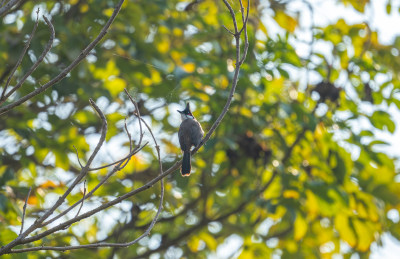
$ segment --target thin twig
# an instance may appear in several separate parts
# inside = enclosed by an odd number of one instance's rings
[[[141,122],[141,118],[139,109],[137,104],[136,101],[134,101],[132,97],[129,93],[126,88],[124,90],[127,95],[132,103],[134,105],[135,109],[134,115],[138,118],[139,118],[139,125],[140,137],[139,142],[137,146],[140,147],[142,141],[143,135],[143,131]],[[116,164],[126,160],[126,159],[130,159],[133,155],[137,153],[136,150],[133,150],[125,157],[117,161],[100,167],[94,168],[90,168],[89,171],[99,170]],[[128,128],[125,128],[129,138],[130,143],[131,141],[131,137],[127,129]],[[126,164],[122,166],[121,169],[125,167],[126,165]]]
[[[19,235],[21,235],[22,231],[23,231],[25,218],[26,213],[26,209],[29,197],[30,197],[30,192],[31,194],[32,187],[30,187],[23,207],[23,213],[22,218],[21,227]]]
[[[75,146],[74,144],[73,146],[76,152],[77,160],[81,168],[81,170],[84,166],[81,164],[78,151],[76,147]]]
[[[36,69],[42,62],[47,54],[50,50],[52,48],[55,37],[55,32],[54,27],[47,17],[43,16],[44,19],[49,28],[50,32],[50,38],[45,48],[34,64],[32,66],[22,78],[15,86],[15,87],[4,96],[4,99],[0,97],[0,104],[4,103],[7,99],[10,96],[17,90],[21,87],[26,80]],[[3,91],[3,95],[4,93],[6,91]]]
[[[0,108],[0,116],[8,112],[14,108],[22,104],[33,97],[43,92],[66,77],[70,71],[78,65],[90,52],[100,41],[106,34],[110,26],[115,19],[120,10],[124,0],[120,0],[114,9],[113,13],[98,35],[79,55],[69,66],[64,69],[55,77],[45,84],[39,87],[33,91],[21,98],[12,103],[11,103]]]
[[[99,151],[105,140],[107,129],[107,123],[106,119],[104,115],[97,105],[96,105],[92,99],[88,100],[92,106],[98,114],[102,121],[101,136],[92,154],[89,158],[87,164],[81,171],[69,188],[65,192],[56,202],[52,207],[32,224],[27,230],[22,233],[15,239],[6,245],[0,248],[0,255],[9,252],[11,248],[19,244],[22,244],[25,239],[26,241],[26,236],[31,233],[36,229],[42,227],[41,223],[49,217],[65,200],[75,186],[85,177],[88,172],[89,167]],[[67,225],[63,225],[61,229],[66,226]]]
[[[149,235],[157,220],[162,210],[162,206],[164,197],[164,185],[163,178],[166,174],[162,169],[162,164],[160,156],[160,149],[149,125],[140,117],[139,117],[145,125],[149,131],[155,143],[157,152],[160,170],[159,178],[161,185],[161,191],[160,200],[157,212],[155,216],[151,222],[149,226],[143,234],[134,240],[130,242],[120,243],[100,243],[84,245],[73,246],[57,247],[36,247],[32,248],[20,249],[11,250],[11,253],[20,252],[34,251],[41,250],[60,250],[64,251],[67,250],[71,250],[83,248],[108,247],[126,247],[134,244],[138,242],[143,238]],[[126,194],[124,196],[126,197],[115,203],[116,199],[113,201],[106,204],[106,205],[110,205],[98,210],[93,210],[89,212],[76,217],[75,219],[69,220],[63,223],[56,227],[62,229],[69,226],[74,223],[82,219],[92,215],[121,201],[127,198]],[[33,238],[37,238],[42,235],[46,236],[56,231],[58,231],[53,228],[38,235],[33,237]],[[28,239],[23,240],[22,244],[31,242],[32,238],[26,238]],[[146,189],[150,188],[153,184],[147,187]],[[130,98],[132,97],[127,93]],[[128,197],[135,195],[133,194]]]
[[[115,172],[119,171],[119,168],[121,164],[122,164],[124,160],[123,160],[119,162],[120,164],[116,166],[91,190],[88,194],[65,210],[53,218],[49,219],[49,220],[42,223],[42,226],[45,226],[51,223],[65,215],[79,204],[82,200],[83,199],[87,199],[91,197],[97,189],[101,187]],[[136,153],[133,154],[135,154],[140,151],[149,143],[145,143],[144,145],[137,149]]]
[[[83,206],[84,200],[86,200],[82,198],[81,200],[82,200],[81,204],[75,217],[78,216]],[[83,197],[85,197],[86,191],[86,178],[84,182],[83,185],[84,183],[84,188]]]
[[[234,36],[236,34],[234,33],[230,30],[224,25],[221,26],[229,33]]]
[[[101,187],[114,173],[120,170],[125,166],[132,156],[141,151],[148,143],[146,143],[142,146],[141,146],[143,138],[143,131],[142,127],[141,122],[140,112],[136,103],[132,100],[136,108],[136,115],[139,119],[140,133],[139,131],[140,136],[138,144],[126,157],[117,161],[102,167],[94,168],[90,168],[89,171],[101,169],[112,166],[112,165],[119,164],[112,169],[89,193],[80,200],[75,203],[65,210],[56,216],[47,221],[42,223],[42,226],[45,226],[51,223],[65,215],[74,208],[82,201],[91,197],[97,189]],[[131,138],[129,132],[127,131],[130,142],[131,142]]]
[[[22,0],[11,0],[7,2],[4,6],[0,8],[0,15],[1,17],[4,13],[5,14],[14,6],[19,2]]]
[[[221,113],[217,119],[211,127],[209,131],[205,136],[197,147],[192,150],[192,155],[197,152],[198,149],[205,144],[219,125],[227,112],[229,108],[231,103],[237,86],[240,67],[244,61],[247,55],[248,46],[248,39],[246,36],[244,44],[245,44],[243,56],[241,58],[240,51],[240,35],[236,33],[238,33],[238,29],[236,20],[234,12],[232,8],[226,0],[223,0],[225,4],[230,12],[234,26],[235,31],[236,53],[236,65],[232,82],[232,87],[230,92],[226,103]],[[245,35],[247,35],[247,24],[248,20],[245,20],[243,26]]]
[[[244,38],[245,38],[243,55],[239,62],[240,65],[244,62],[245,58],[246,58],[249,45],[248,39],[247,28],[247,24],[249,15],[250,5],[250,0],[248,0],[246,19],[244,16],[244,10],[243,6],[242,1],[239,1],[241,7],[242,21],[243,25],[242,29],[238,32],[239,35],[237,36],[240,36],[241,32],[244,31]]]
[[[0,99],[0,104],[5,101],[6,98],[4,98],[7,91],[7,89],[15,72],[21,63],[29,47],[35,33],[37,29],[39,21],[39,13],[40,9],[38,8],[36,13],[37,15],[36,21],[34,25],[33,29],[28,39],[20,56],[17,62],[11,72],[7,80],[2,92]]]
[[[238,1],[240,2],[241,10],[242,18],[243,26],[239,32],[240,35],[243,31],[248,20],[250,7],[250,1],[246,2],[248,3],[247,6],[246,18],[244,18],[244,13],[243,15],[244,10],[243,6],[242,1]]]
[[[121,159],[120,159],[116,161],[99,167],[93,168],[89,168],[89,171],[96,171],[102,169],[107,168],[114,165],[127,160],[128,159],[129,159],[144,147],[147,143],[142,147],[136,147],[140,150],[135,150],[135,149],[127,155]]]

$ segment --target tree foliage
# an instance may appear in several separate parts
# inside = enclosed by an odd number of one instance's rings
[[[263,258],[274,254],[286,258],[326,258],[338,253],[349,259],[352,254],[368,257],[373,242],[379,243],[384,232],[400,240],[400,223],[389,214],[400,213],[400,190],[394,156],[381,151],[389,144],[375,136],[379,133],[393,134],[397,127],[388,108],[399,110],[399,37],[390,45],[381,44],[378,35],[367,23],[350,24],[343,18],[322,27],[303,28],[298,15],[291,12],[288,1],[251,2],[248,28],[249,46],[248,56],[242,67],[234,99],[225,118],[206,144],[192,159],[194,169],[190,178],[182,178],[178,170],[165,178],[165,194],[163,211],[151,234],[137,244],[126,248],[79,249],[63,253],[51,251],[29,252],[30,258],[69,257],[129,258],[156,255],[167,258],[205,258],[224,248],[226,254],[246,258]],[[139,138],[132,104],[123,92],[125,87],[136,100],[142,118],[150,124],[161,147],[162,166],[168,168],[181,158],[177,137],[179,118],[176,108],[188,101],[195,107],[194,114],[207,132],[225,105],[233,75],[235,48],[231,36],[222,26],[232,29],[231,16],[222,1],[138,1],[126,1],[105,37],[67,77],[34,98],[0,115],[0,246],[6,245],[18,236],[25,200],[31,187],[26,210],[26,225],[31,224],[62,195],[80,170],[74,146],[83,163],[87,161],[99,136],[101,122],[88,101],[91,97],[105,113],[109,128],[100,158],[94,160],[97,166],[117,160],[129,150],[129,141],[124,132],[124,121],[126,116],[136,144]],[[113,12],[115,2],[98,0],[22,1],[3,16],[0,26],[0,89],[1,93],[35,25],[37,7],[50,19],[55,29],[53,48],[24,84],[0,106],[4,107],[44,85],[71,64],[87,45],[95,39]],[[59,246],[100,242],[125,242],[141,235],[153,219],[158,206],[160,189],[150,188],[115,206],[34,243],[34,246]],[[155,145],[150,142],[81,207],[86,211],[144,185],[160,173]],[[40,15],[37,30],[23,59],[10,83],[10,89],[17,84],[40,56],[51,36],[48,26]],[[105,168],[88,173],[85,181],[74,189],[61,209],[73,204],[100,182],[110,169]],[[339,0],[339,4],[363,13],[371,1]],[[264,17],[272,18],[280,29],[280,34],[271,34]],[[235,1],[230,1],[237,17],[241,21],[240,5]],[[298,33],[307,29],[311,37],[305,44]],[[304,12],[311,14],[316,11],[303,0]],[[299,43],[309,47],[306,55],[298,52]],[[316,48],[318,44],[330,47],[331,53]],[[234,251],[229,246],[233,239],[240,244]],[[61,219],[74,218],[77,210]],[[388,13],[393,12],[390,1],[386,4]],[[144,139],[152,139],[148,132]],[[9,259],[17,255],[5,255]]]

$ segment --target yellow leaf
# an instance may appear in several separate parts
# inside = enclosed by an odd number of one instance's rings
[[[27,203],[30,205],[36,205],[38,204],[38,200],[36,196],[32,196],[32,194],[28,199]]]
[[[217,247],[217,243],[214,237],[209,234],[206,232],[202,232],[199,236],[200,239],[203,240],[210,249],[211,251],[215,251]]]
[[[278,197],[280,197],[281,193],[281,188],[282,188],[280,180],[277,176],[272,182],[265,192],[264,191],[263,197],[266,199],[270,199]],[[267,172],[266,175],[269,175]],[[269,176],[268,179],[270,178]]]
[[[275,20],[278,24],[278,25],[284,29],[285,29],[290,32],[294,32],[294,29],[295,31],[297,25],[297,21],[293,18],[286,14],[282,11],[278,10],[275,15]]]
[[[174,28],[173,31],[173,35],[177,37],[179,37],[183,35],[183,33],[182,29],[178,28]]]
[[[353,219],[354,228],[356,231],[358,239],[357,249],[358,249],[363,252],[364,252],[368,251],[370,246],[374,239],[374,233],[373,229],[369,228],[367,224],[363,222],[356,219],[354,221]]]
[[[271,214],[270,217],[272,220],[278,220],[282,218],[286,212],[288,210],[283,206],[278,206],[274,214]]]
[[[41,187],[46,189],[49,188],[54,188],[58,186],[58,185],[53,182],[54,181],[49,180],[45,182],[38,187]]]
[[[153,84],[157,84],[161,83],[162,79],[159,72],[157,70],[153,69],[150,71],[151,75],[151,79]]]
[[[209,95],[208,95],[204,93],[197,93],[196,96],[200,99],[205,102],[208,102],[210,98]]]
[[[243,106],[240,110],[240,114],[246,117],[251,118],[253,117],[253,113],[248,108],[244,107]]]
[[[32,119],[27,121],[27,126],[32,129],[34,128],[33,125],[33,121],[35,120]]]
[[[177,65],[181,65],[182,64],[182,60],[180,60],[184,57],[184,53],[173,50],[173,52],[172,50],[170,54],[171,56],[171,57]]]
[[[214,25],[218,24],[218,19],[217,21],[218,14],[217,16],[218,9],[214,2],[212,1],[208,1],[207,4],[202,5],[203,8],[204,6],[206,10],[202,13],[205,23],[206,23],[209,25]]]
[[[116,96],[121,92],[122,92],[125,87],[126,87],[126,83],[123,79],[119,78],[114,78],[110,80],[106,80],[104,85],[109,91],[111,95],[115,97]]]
[[[93,74],[93,76],[97,79],[107,80],[111,76],[118,76],[120,72],[115,63],[113,60],[109,60],[106,65],[106,68],[98,68],[94,65],[92,63],[89,67],[89,69]]]
[[[170,43],[168,39],[166,38],[163,39],[156,44],[156,46],[157,50],[161,53],[163,53],[163,54],[168,52],[170,48]]]
[[[289,198],[298,199],[299,197],[299,193],[297,191],[293,190],[285,190],[283,193],[283,197],[285,198]]]
[[[84,124],[88,122],[88,116],[87,116],[85,111],[81,110],[81,111],[76,112],[74,116],[75,119],[79,122]]]
[[[298,246],[296,242],[293,240],[289,240],[285,242],[286,244],[286,249],[291,253],[293,253],[297,251],[298,250]]]
[[[187,245],[191,252],[197,252],[198,250],[198,249],[200,242],[199,243],[200,239],[195,235],[191,235],[193,236],[188,240]]]
[[[308,210],[309,214],[312,217],[310,218],[315,218],[317,215],[319,210],[318,201],[315,195],[310,190],[306,190],[307,201],[306,202],[306,206]]]
[[[142,171],[148,168],[149,166],[149,165],[142,156],[139,155],[141,154],[136,154],[136,155],[132,157],[125,168],[125,171],[129,172],[132,171]]]
[[[83,4],[79,6],[80,12],[82,13],[86,13],[89,9],[89,8],[88,4]]]
[[[142,79],[142,84],[145,86],[150,86],[152,84],[152,80],[150,78],[146,77]]]
[[[357,243],[356,235],[350,225],[350,221],[348,216],[343,213],[339,213],[335,218],[335,227],[339,233],[342,240],[346,241],[351,247],[355,247]]]
[[[253,253],[252,251],[247,250],[243,249],[242,253],[239,255],[238,259],[249,259],[254,258]]]
[[[296,219],[294,223],[294,239],[297,241],[302,239],[306,233],[307,232],[307,228],[308,226],[306,221],[299,212],[296,215]]]
[[[214,203],[214,199],[213,196],[209,196],[209,197],[206,201],[206,207],[207,211],[211,211]]]
[[[103,9],[103,14],[108,17],[110,17],[112,14],[114,10],[113,8],[108,8],[104,10]]]
[[[195,70],[195,64],[190,62],[191,63],[187,63],[182,66],[182,69],[187,73],[193,73]]]
[[[222,162],[226,161],[226,152],[222,150],[218,150],[220,151],[217,151],[215,155],[215,160],[213,161],[217,164],[221,164]]]
[[[55,150],[54,152],[53,150],[56,159],[55,161],[55,165],[65,170],[68,170],[70,166],[69,163],[68,157],[66,153]]]

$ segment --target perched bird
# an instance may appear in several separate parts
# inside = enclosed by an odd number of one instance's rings
[[[181,115],[182,122],[181,123],[178,134],[181,149],[183,152],[183,160],[182,164],[181,171],[182,176],[189,176],[191,169],[191,154],[190,150],[192,146],[196,147],[199,145],[204,134],[204,132],[200,124],[191,113],[189,103],[187,103],[186,108],[182,111],[178,111]]]

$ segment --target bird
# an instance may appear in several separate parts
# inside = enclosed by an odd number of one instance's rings
[[[182,122],[181,122],[178,134],[179,139],[180,147],[183,153],[183,157],[181,171],[182,176],[189,176],[191,172],[191,150],[190,150],[192,146],[197,147],[200,143],[203,137],[204,133],[200,123],[196,120],[191,111],[189,103],[187,103],[185,109],[181,111],[177,110],[180,113]]]

